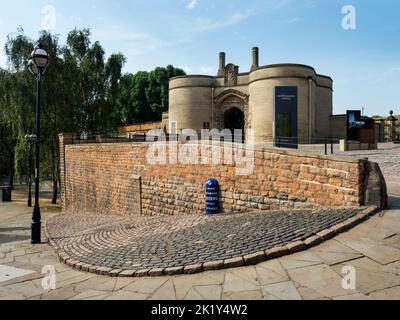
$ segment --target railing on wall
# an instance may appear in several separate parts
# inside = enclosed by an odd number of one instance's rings
[[[276,137],[263,135],[265,136],[254,136],[255,140],[258,141],[257,145],[264,145],[267,147],[283,148],[298,149],[309,152],[328,155],[339,151],[340,139],[324,138],[318,138],[314,137],[310,141],[309,137]],[[107,135],[72,135],[69,140],[68,144],[78,145],[93,144],[120,143],[142,143],[146,142],[146,134],[137,134],[126,137]],[[242,135],[221,135],[218,141],[229,143],[247,143],[251,145],[253,144]],[[179,142],[184,143],[188,141],[197,141],[204,140],[200,137],[191,136],[191,137],[181,138]],[[175,135],[164,134],[163,138],[167,141],[177,141],[177,136]],[[160,141],[160,139],[156,137],[150,141]],[[209,141],[213,141],[212,137],[210,137]]]
[[[388,142],[392,141],[392,131],[391,133],[392,127],[387,123],[376,123],[377,127],[377,130],[378,134],[377,134],[379,143],[380,142]],[[394,140],[400,141],[400,123],[399,123],[395,125],[395,131],[396,133],[394,138],[396,139]]]
[[[87,144],[114,143],[118,143],[141,142],[145,142],[146,140],[146,135],[144,134],[142,135],[135,135],[128,137],[130,138],[126,137],[107,135],[72,135],[70,142],[70,144]]]

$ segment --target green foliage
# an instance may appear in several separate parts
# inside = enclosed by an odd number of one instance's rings
[[[58,133],[65,132],[95,134],[115,133],[117,125],[160,120],[163,112],[168,109],[168,87],[170,78],[186,74],[181,70],[170,65],[165,68],[157,68],[150,72],[141,71],[134,74],[122,74],[122,69],[127,60],[122,53],[111,54],[106,60],[105,52],[99,42],[92,43],[90,29],[79,30],[75,29],[68,34],[65,46],[60,45],[58,36],[44,31],[40,32],[40,40],[51,58],[51,63],[43,78],[41,112],[41,176],[52,177],[55,191],[59,180],[59,164]],[[35,78],[29,73],[26,66],[35,43],[25,35],[23,30],[19,29],[16,33],[9,35],[4,49],[8,59],[9,69],[5,70],[0,69],[0,176],[5,174],[20,177],[28,173],[28,146],[24,136],[28,133],[34,133],[35,123],[35,108],[36,86]]]
[[[178,76],[185,75],[185,72],[181,69],[169,65],[165,68],[159,67],[150,72],[140,71],[135,74],[126,74],[121,79],[119,90],[118,98],[116,102],[118,112],[119,112],[121,124],[129,124],[161,120],[162,113],[168,110],[169,86],[169,79]]]
[[[98,42],[91,43],[89,29],[71,31],[68,36],[66,46],[60,46],[59,37],[44,31],[40,33],[40,40],[51,58],[51,63],[43,78],[42,88],[41,119],[41,176],[51,176],[56,186],[59,178],[58,134],[62,132],[87,133],[101,133],[114,132],[117,121],[118,114],[113,111],[120,78],[125,59],[122,54],[113,55],[106,61],[104,50]],[[11,163],[18,177],[27,174],[27,167],[28,147],[24,137],[28,133],[33,133],[35,121],[35,107],[36,85],[34,77],[29,73],[26,67],[30,54],[34,47],[34,42],[25,35],[21,29],[15,34],[8,36],[5,51],[8,58],[9,70],[0,70],[0,163],[3,175]]]

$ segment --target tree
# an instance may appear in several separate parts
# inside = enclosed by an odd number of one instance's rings
[[[119,114],[114,111],[113,103],[116,99],[122,69],[125,59],[122,54],[111,55],[106,63],[105,53],[99,42],[90,43],[90,30],[86,29],[80,30],[75,29],[68,34],[66,46],[60,46],[58,36],[44,31],[40,33],[40,39],[51,58],[51,64],[43,78],[42,99],[41,177],[50,177],[53,183],[53,204],[57,199],[59,184],[59,161],[58,136],[59,132],[90,133],[114,132]],[[9,133],[7,136],[2,134],[1,142],[11,150],[13,161],[11,165],[19,177],[27,173],[27,145],[24,137],[27,132],[31,133],[34,126],[35,84],[34,78],[28,72],[26,68],[28,58],[34,46],[34,42],[24,35],[23,29],[19,29],[17,33],[9,36],[5,48],[10,67],[8,71],[2,71],[0,85],[0,129]]]
[[[14,156],[15,152],[14,148],[16,141],[13,128],[11,119],[10,118],[10,114],[7,110],[9,100],[9,96],[6,91],[10,80],[10,73],[4,70],[0,69],[0,176],[6,175],[10,178],[8,182],[12,188],[14,184]]]
[[[107,60],[103,47],[96,41],[92,43],[90,29],[74,29],[68,34],[65,46],[60,45],[58,36],[42,30],[39,38],[51,58],[51,63],[43,79],[42,93],[41,152],[41,178],[51,178],[53,190],[53,204],[57,199],[60,177],[58,139],[58,133],[69,132],[80,134],[101,134],[114,133],[118,125],[160,120],[162,113],[168,109],[168,87],[170,78],[185,74],[183,70],[174,67],[170,65],[165,68],[160,67],[150,72],[141,71],[134,74],[121,74],[126,60],[122,53],[111,54]],[[8,172],[12,186],[14,174],[20,179],[28,173],[28,146],[25,140],[25,135],[33,132],[35,121],[35,98],[36,90],[34,77],[30,75],[26,68],[29,57],[36,42],[27,37],[22,29],[18,29],[16,33],[9,35],[5,47],[9,65],[8,70],[0,70],[0,173]]]
[[[161,121],[162,113],[168,110],[169,86],[169,81],[172,77],[185,75],[185,72],[181,69],[168,65],[166,68],[158,67],[154,70],[149,72],[144,71],[140,71],[135,74],[127,74],[122,77],[120,83],[118,97],[116,101],[117,109],[120,114],[120,124],[128,124],[155,121]]]
[[[23,34],[23,30],[19,29],[15,35],[8,36],[5,51],[8,57],[10,67],[8,71],[3,71],[0,83],[0,119],[2,150],[7,154],[8,164],[9,185],[13,187],[15,173],[19,174],[19,165],[21,158],[23,148],[22,143],[28,128],[32,127],[33,121],[33,110],[31,101],[34,97],[33,90],[34,86],[34,82],[31,78],[26,76],[26,66],[29,55],[33,47],[31,41]],[[9,45],[12,40],[14,45]]]

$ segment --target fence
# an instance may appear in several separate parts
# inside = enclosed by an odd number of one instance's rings
[[[283,137],[263,136],[264,143],[256,144],[268,147],[282,148],[297,149],[325,155],[332,154],[339,151],[340,139],[324,138],[318,138],[314,137],[310,139],[307,137]],[[70,137],[69,144],[92,144],[115,143],[142,143],[146,142],[146,134],[137,134],[135,135],[131,135],[125,137],[108,135],[71,135]],[[180,136],[167,134],[163,132],[163,137],[155,136],[149,141],[160,141],[160,139],[165,139],[165,141],[178,141],[182,143],[189,141],[204,141],[205,139],[200,136]],[[209,141],[216,140],[228,143],[234,142],[237,143],[249,143],[246,139],[244,135],[232,134],[221,134],[217,136],[210,136]]]

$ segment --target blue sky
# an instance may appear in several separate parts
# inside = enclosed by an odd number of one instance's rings
[[[223,51],[227,52],[227,61],[239,65],[242,72],[248,71],[251,64],[251,48],[257,45],[260,49],[260,64],[287,63],[303,63],[315,67],[318,73],[329,75],[334,79],[334,113],[342,113],[349,108],[365,108],[367,115],[380,114],[386,115],[391,108],[400,115],[400,18],[400,0],[249,0],[125,0],[117,1],[93,0],[47,1],[33,0],[0,0],[1,5],[0,20],[0,48],[4,47],[7,35],[21,26],[29,36],[36,39],[46,17],[44,12],[49,4],[55,9],[54,32],[59,34],[64,44],[66,33],[74,28],[88,27],[92,29],[93,40],[99,40],[108,54],[121,51],[128,59],[124,72],[135,72],[169,64],[180,67],[193,74],[215,74],[218,66],[218,52]],[[356,30],[346,30],[342,28],[342,7],[351,4],[356,10]],[[6,67],[4,53],[0,52],[0,66]]]

